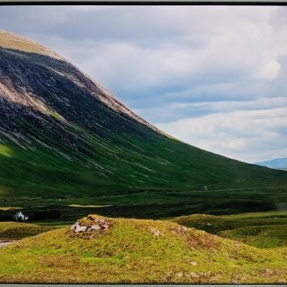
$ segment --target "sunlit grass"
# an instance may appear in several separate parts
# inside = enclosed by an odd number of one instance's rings
[[[267,212],[249,213],[236,215],[220,216],[202,215],[202,214],[178,217],[174,219],[174,221],[187,226],[207,231],[213,234],[216,234],[225,238],[236,240],[252,246],[263,248],[274,248],[287,246],[287,211],[276,212],[272,211],[273,212]]]
[[[13,153],[12,149],[5,145],[1,144],[0,145],[0,154],[1,156],[10,157],[14,154]]]
[[[112,223],[112,227],[108,230],[93,231],[84,233],[74,233],[67,227],[42,233],[33,237],[21,240],[3,248],[0,254],[0,282],[41,283],[195,283],[281,283],[285,280],[287,268],[285,262],[284,252],[260,249],[230,240],[221,238],[192,228],[185,228],[175,223],[163,221],[126,219],[109,219]],[[86,217],[84,221],[90,220]]]
[[[93,208],[108,207],[112,205],[89,205],[73,204],[68,205],[71,207],[86,208]]]
[[[47,226],[39,226],[35,224],[21,222],[14,222],[10,221],[12,222],[0,222],[0,240],[17,240],[28,237],[36,235],[40,233],[48,231],[52,229],[55,229],[55,227]]]
[[[5,206],[7,207],[0,206],[0,210],[6,211],[11,210],[18,210],[23,208],[21,207],[14,207],[10,206],[12,207]]]
[[[10,33],[5,32],[7,31],[0,30],[1,44],[2,47],[6,48],[15,49],[23,51],[37,53],[47,55],[51,55],[45,47],[39,44],[35,45],[35,42],[33,42],[29,40],[28,41],[24,38],[17,35]]]

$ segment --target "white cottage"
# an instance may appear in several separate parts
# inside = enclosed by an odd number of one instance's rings
[[[13,217],[16,221],[27,221],[28,219],[28,217],[27,217],[20,211],[21,212],[17,212]]]

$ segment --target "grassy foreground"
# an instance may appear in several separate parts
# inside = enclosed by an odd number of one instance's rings
[[[1,248],[0,259],[0,282],[41,283],[285,283],[287,270],[286,261],[287,250],[264,250],[226,239],[192,228],[186,228],[174,222],[147,220],[102,218],[111,221],[112,227],[108,230],[102,230],[79,233],[74,233],[67,227],[45,232],[32,237],[23,239]]]

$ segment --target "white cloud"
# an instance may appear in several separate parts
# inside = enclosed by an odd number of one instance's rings
[[[69,55],[71,59],[99,81],[109,86],[111,90],[133,91],[137,88],[149,88],[164,85],[189,85],[189,83],[198,81],[222,83],[229,81],[250,81],[254,79],[272,80],[277,78],[280,68],[279,57],[287,53],[287,36],[272,26],[271,20],[277,7],[201,7],[191,6],[185,7],[146,7],[121,9],[121,16],[117,16],[114,21],[118,24],[117,30],[120,36],[113,38],[108,34],[86,40],[82,38],[61,39],[64,41],[58,43],[60,50]],[[113,26],[113,19],[110,20],[104,24]],[[136,35],[131,29],[138,31],[142,34]],[[93,30],[107,29],[97,26]],[[113,7],[110,12],[116,13],[117,9]],[[157,35],[158,39],[157,45],[153,45]]]
[[[61,6],[57,7],[33,7],[24,12],[18,21],[24,22],[18,27],[28,33],[40,39],[45,39],[47,44],[53,43],[53,47],[61,53],[68,55],[70,59],[81,67],[89,74],[112,90],[128,91],[128,89],[157,87],[163,85],[189,85],[189,83],[198,81],[222,83],[228,81],[237,81],[257,79],[276,79],[280,68],[279,57],[287,54],[287,46],[286,23],[282,20],[277,22],[273,20],[284,7],[258,6],[240,7],[222,6],[161,6],[130,7],[100,6]],[[25,22],[31,29],[21,27]],[[43,30],[47,32],[43,38]]]
[[[265,110],[241,110],[223,113],[211,114],[198,118],[189,118],[180,120],[173,122],[161,124],[156,124],[157,127],[170,134],[192,145],[233,158],[249,162],[256,162],[268,158],[269,155],[273,154],[277,157],[284,157],[286,154],[286,148],[287,134],[283,135],[278,132],[278,127],[287,129],[287,106],[280,108],[276,108]]]
[[[262,66],[259,66],[258,70],[255,77],[261,78],[262,79],[271,80],[276,79],[280,71],[281,67],[280,63],[277,62],[279,61],[272,60],[268,62],[263,64]]]

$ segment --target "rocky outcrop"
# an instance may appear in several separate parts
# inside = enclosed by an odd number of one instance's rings
[[[10,103],[19,104],[26,111],[28,107],[32,112],[37,111],[41,113],[40,117],[48,115],[57,118],[62,124],[71,123],[87,128],[96,132],[95,128],[96,122],[105,128],[109,128],[112,120],[119,124],[119,129],[124,126],[119,132],[137,130],[139,124],[158,133],[161,133],[158,129],[144,120],[129,109],[102,86],[65,59],[53,51],[37,43],[6,31],[0,30],[0,100],[5,99]],[[10,112],[15,114],[15,105],[10,107]],[[95,122],[91,122],[94,118]]]
[[[112,221],[110,220],[104,219],[104,218],[92,215],[89,215],[88,217],[78,220],[76,223],[71,226],[71,230],[75,232],[76,233],[81,232],[85,232],[99,230],[108,230],[110,229],[112,225]]]
[[[163,233],[157,229],[153,227],[149,227],[149,230],[153,235],[158,236],[163,236]]]

